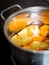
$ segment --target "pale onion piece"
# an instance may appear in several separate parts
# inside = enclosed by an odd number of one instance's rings
[[[39,47],[41,43],[42,42],[33,41],[35,42],[31,42],[30,48],[31,46],[32,50],[37,50],[38,47],[39,49]]]
[[[27,29],[25,28],[17,34],[19,35],[19,36],[23,38],[23,37],[27,35]]]
[[[41,50],[45,50],[43,49],[47,50],[49,48],[49,44],[46,42],[42,42],[39,47]]]
[[[18,35],[14,35],[11,39],[12,43],[15,45],[21,46],[23,43],[21,39]]]
[[[23,45],[27,45],[28,44],[32,41],[32,37],[25,36],[21,38],[23,42]]]
[[[36,27],[36,25],[31,25],[29,26],[28,26],[18,33],[19,36],[22,37],[26,36],[30,37],[33,36],[34,31]]]
[[[34,41],[36,42],[31,42],[30,44],[30,48],[31,46],[32,50],[47,50],[49,48],[49,44],[45,42],[40,42]]]
[[[18,33],[18,34],[22,40],[25,46],[26,43],[27,44],[32,41],[32,36],[28,36],[27,33],[28,35],[27,27],[25,28],[21,31]]]

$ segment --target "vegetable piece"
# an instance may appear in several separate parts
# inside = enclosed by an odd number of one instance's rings
[[[35,25],[31,25],[27,27],[27,36],[31,37],[32,35],[33,37],[33,30],[35,29]]]
[[[12,22],[11,20],[8,26],[8,30],[11,32],[12,32],[16,30],[16,21],[15,23],[12,19]]]
[[[16,16],[17,19],[19,19],[23,18],[28,17],[29,13],[30,12],[24,12],[26,13],[22,13]]]
[[[22,41],[23,41],[23,45],[27,45],[28,44],[32,41],[32,37],[24,36],[25,37],[21,37]]]
[[[31,37],[32,36],[32,32],[30,26],[28,26],[27,29],[27,36]]]
[[[46,42],[45,43],[49,44],[49,39],[48,39],[44,41]]]
[[[32,39],[32,33],[30,33],[31,36],[26,35],[28,34],[27,27],[25,28],[17,34],[21,37],[21,38],[24,44],[24,45],[30,43]],[[30,32],[31,32],[31,31],[30,30]]]
[[[11,32],[15,31],[16,32],[20,31],[22,29],[26,26],[27,26],[30,21],[28,21],[32,18],[27,17],[29,18],[23,18],[19,19],[13,18],[12,22],[11,20],[8,26],[8,30]]]
[[[41,15],[40,20],[41,22],[45,24],[49,24],[49,11],[42,11],[44,12],[40,12],[40,17]]]
[[[29,47],[33,50],[37,50],[39,47],[41,43],[41,42],[34,41],[36,42],[34,42],[32,41],[29,46],[31,46]]]
[[[39,34],[45,38],[47,36],[48,32],[48,27],[49,29],[48,25],[45,25],[41,26],[39,33]]]
[[[23,43],[21,39],[18,35],[14,35],[11,39],[12,43],[15,45],[21,46],[22,44]]]
[[[23,38],[23,37],[27,35],[27,29],[25,28],[17,34],[19,35],[19,36]]]
[[[40,50],[48,50],[49,46],[48,42],[42,42],[39,47]]]
[[[41,20],[44,24],[49,24],[49,17],[42,17]]]
[[[45,42],[39,42],[35,41],[34,43],[33,40],[30,44],[31,49],[34,50],[47,50],[49,48],[49,44]]]
[[[35,41],[39,41],[39,42],[43,41],[44,38],[42,36],[38,35],[39,36],[33,36],[32,40]]]
[[[30,50],[31,48],[30,47],[26,45],[27,46],[24,46],[21,48],[28,49]]]

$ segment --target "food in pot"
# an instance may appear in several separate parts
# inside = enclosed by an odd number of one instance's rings
[[[19,15],[18,15],[14,17],[11,21],[8,26],[8,28],[10,32],[15,32],[13,31],[17,32],[26,26],[27,26],[28,23],[29,25],[29,20],[31,19],[28,14],[24,13]]]
[[[10,37],[13,44],[20,47],[27,49],[34,50],[49,50],[49,24],[48,26],[49,22],[45,23],[44,21],[44,25],[43,23],[42,25],[43,21],[42,19],[42,23],[38,24],[34,24],[32,23],[37,21],[32,20],[34,19],[29,16],[28,17],[28,13],[27,16],[25,12],[25,14],[22,14],[17,16],[12,19],[14,20],[11,20],[8,26],[8,31],[9,33],[7,34],[12,33],[8,36]],[[40,18],[39,21],[40,23]],[[22,16],[22,17],[21,18],[21,16]],[[46,19],[46,21],[47,21],[47,20]]]
[[[43,11],[39,13],[41,17],[40,16],[40,21],[41,21],[45,24],[49,24],[49,11]]]

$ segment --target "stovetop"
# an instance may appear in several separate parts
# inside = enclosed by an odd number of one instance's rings
[[[16,65],[13,63],[13,61],[11,61],[10,48],[9,48],[9,43],[7,41],[3,33],[3,30],[2,27],[3,27],[2,21],[0,17],[0,60],[1,62],[0,62],[0,65]],[[37,1],[36,0],[0,0],[0,13],[4,9],[14,4],[18,4],[22,6],[22,8],[30,7],[30,6],[49,6],[49,2],[46,2],[45,0],[37,0]],[[15,64],[18,65],[18,64]],[[17,59],[16,59],[17,60]],[[18,62],[17,63],[18,63]]]

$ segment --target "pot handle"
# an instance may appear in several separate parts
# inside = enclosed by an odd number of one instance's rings
[[[22,7],[20,5],[16,4],[14,5],[13,5],[3,10],[0,15],[1,15],[1,17],[5,22],[6,19],[3,14],[7,11],[15,7],[18,7],[21,11]]]

